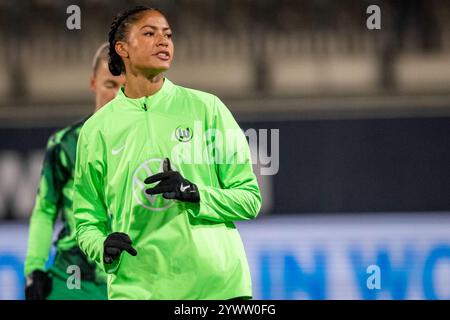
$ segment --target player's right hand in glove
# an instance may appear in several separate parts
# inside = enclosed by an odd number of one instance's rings
[[[118,232],[114,232],[108,236],[104,242],[104,250],[103,259],[106,264],[110,264],[114,262],[120,255],[124,250],[133,256],[137,256],[137,252],[132,246],[132,242],[127,234]]]
[[[51,292],[52,286],[52,280],[46,272],[39,270],[35,270],[26,277],[25,298],[27,300],[45,300]]]

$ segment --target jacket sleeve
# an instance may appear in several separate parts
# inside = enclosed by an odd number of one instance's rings
[[[214,160],[214,169],[221,187],[215,187],[196,183],[200,193],[200,204],[186,204],[188,212],[195,217],[220,222],[247,220],[255,218],[259,212],[262,201],[258,184],[252,168],[252,164],[248,142],[243,132],[226,106],[216,97],[214,99],[215,114],[212,122],[211,155]]]
[[[57,218],[59,211],[59,206],[62,194],[62,189],[67,179],[64,173],[65,170],[63,157],[65,156],[56,140],[54,135],[48,141],[46,148],[39,185],[34,207],[31,215],[28,239],[28,246],[24,272],[26,276],[35,270],[45,270],[45,265],[49,257],[51,247],[54,228],[54,224]]]
[[[109,221],[107,209],[105,204],[103,178],[106,173],[105,165],[101,142],[97,142],[95,138],[88,138],[83,126],[80,132],[77,145],[77,151],[74,182],[74,195],[73,208],[75,220],[77,240],[80,248],[90,259],[94,261],[106,272],[111,272],[116,267],[117,263],[106,265],[103,262],[103,244],[109,229]],[[98,138],[98,134],[92,134],[90,135]]]

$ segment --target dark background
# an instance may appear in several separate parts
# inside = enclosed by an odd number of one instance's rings
[[[280,129],[280,156],[279,172],[272,177],[273,207],[270,214],[300,213],[399,212],[450,211],[450,118],[433,118],[316,120],[272,122],[241,122],[242,129]],[[0,129],[0,136],[9,138],[0,140],[0,152],[7,150],[15,150],[26,158],[29,151],[44,148],[49,135],[58,128],[47,127],[30,129]],[[8,217],[12,218],[15,214],[9,209]]]

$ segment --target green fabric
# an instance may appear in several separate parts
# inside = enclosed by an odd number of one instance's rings
[[[116,98],[95,114],[85,123],[79,136],[74,188],[75,192],[74,209],[78,241],[81,249],[108,272],[108,294],[110,299],[227,299],[241,296],[252,297],[251,279],[245,251],[239,234],[233,222],[239,220],[248,220],[257,217],[261,204],[260,192],[252,167],[247,140],[230,112],[218,98],[210,94],[177,86],[165,78],[163,87],[154,95],[137,99],[127,98],[121,88]],[[143,182],[146,177],[162,170],[162,162],[165,157],[170,157],[174,169],[179,171],[184,177],[198,186],[201,200],[199,204],[185,203],[174,200],[166,200],[160,195],[150,196],[143,193],[147,186]],[[129,235],[138,254],[134,257],[125,252],[112,266],[102,263],[103,243],[107,235],[109,216],[113,232],[124,232]],[[200,150],[196,144],[203,148],[206,161],[194,164],[188,161],[189,156]],[[219,145],[220,136],[228,129],[233,129],[234,135]],[[229,161],[221,161],[225,156]]]
[[[65,277],[68,275],[68,271],[67,271],[70,266],[76,266],[80,268],[81,273],[81,277],[83,280],[100,283],[106,283],[106,274],[103,272],[97,272],[96,264],[88,258],[85,255],[78,246],[71,249],[62,251],[58,251],[55,257],[53,265],[51,270],[57,270],[61,277]]]
[[[82,274],[89,275],[93,278],[105,278],[100,268],[92,269],[92,262],[87,261],[86,257],[78,248],[76,237],[75,222],[72,209],[73,189],[73,177],[75,165],[76,151],[78,136],[85,119],[81,121],[58,131],[49,138],[46,149],[39,186],[33,211],[31,216],[28,243],[28,248],[24,270],[26,275],[35,270],[45,270],[45,266],[48,259],[52,243],[55,222],[60,215],[64,227],[59,233],[56,243],[57,255],[56,263],[62,261],[58,257],[67,257],[69,252],[75,255],[69,259],[81,266]],[[92,276],[92,273],[97,273],[97,276]]]
[[[67,285],[68,275],[58,268],[54,266],[49,270],[52,280],[52,290],[50,294],[47,298],[47,300],[107,300],[107,286],[105,282],[96,282],[80,279],[80,288],[69,289],[69,286]]]

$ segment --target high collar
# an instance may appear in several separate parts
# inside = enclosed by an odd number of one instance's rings
[[[145,96],[138,98],[130,98],[125,95],[124,91],[125,87],[121,87],[117,94],[117,98],[123,100],[140,108],[144,108],[145,106],[150,107],[154,104],[161,100],[161,98],[167,95],[172,91],[175,86],[168,78],[164,78],[162,87],[154,94],[150,96]]]

